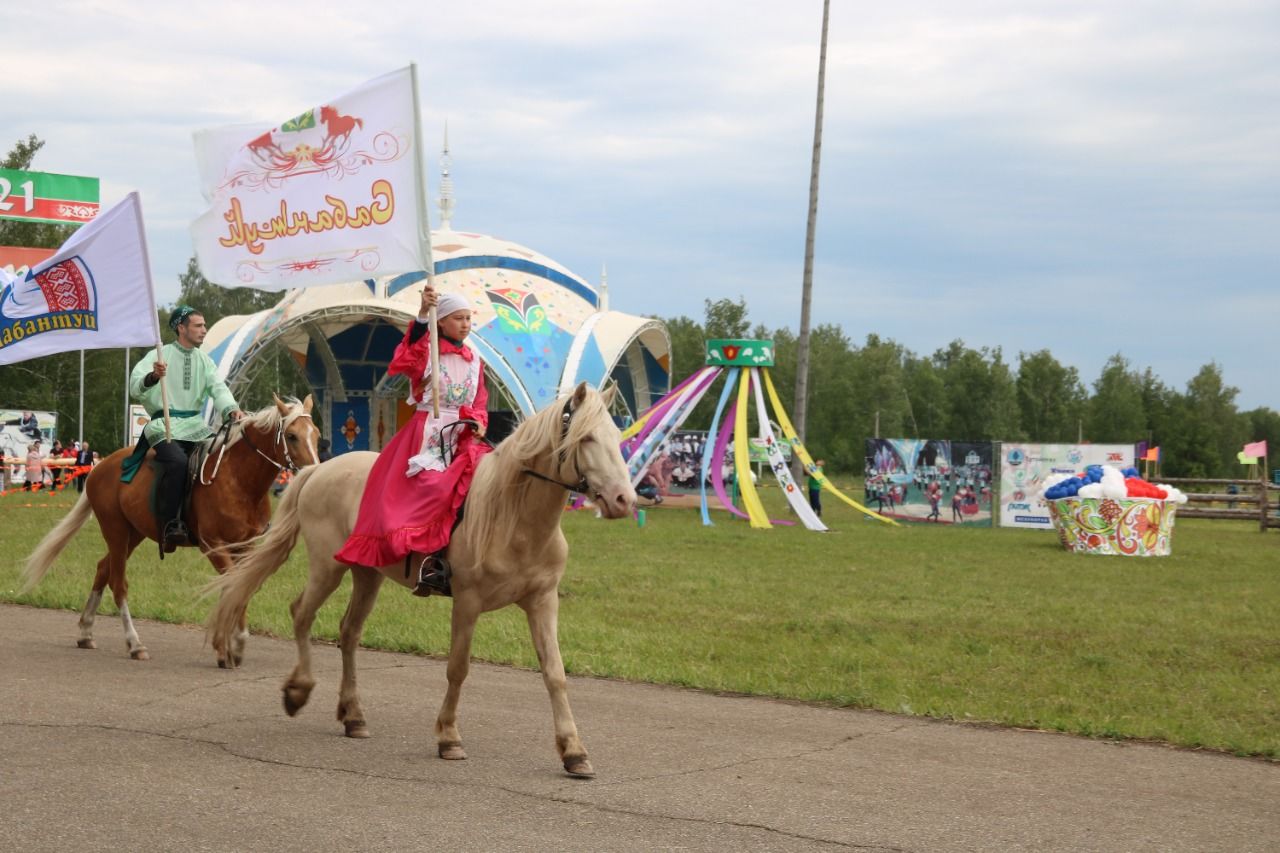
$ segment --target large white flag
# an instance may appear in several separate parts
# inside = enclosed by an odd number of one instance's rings
[[[0,269],[0,365],[67,351],[116,347],[155,346],[158,338],[157,311],[151,285],[138,193],[132,194],[76,231],[54,255],[31,268],[25,275],[14,276]]]
[[[413,66],[373,79],[351,92],[272,127],[240,125],[197,132],[195,146],[203,192],[211,207],[191,225],[199,267],[208,280],[227,286],[248,286],[270,290],[328,284],[425,269],[425,230],[418,166],[418,128]]]

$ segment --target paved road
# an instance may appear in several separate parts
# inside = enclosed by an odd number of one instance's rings
[[[310,707],[291,720],[281,710],[278,686],[293,663],[291,643],[254,637],[244,669],[218,671],[198,629],[143,622],[138,626],[154,660],[130,662],[114,619],[98,620],[98,651],[76,649],[75,613],[2,606],[0,624],[0,846],[16,851],[179,850],[791,850],[1280,850],[1280,765],[1143,745],[1118,745],[1057,735],[994,729],[590,679],[572,679],[570,697],[599,777],[587,782],[563,776],[552,743],[549,705],[537,673],[476,665],[464,691],[461,722],[470,760],[449,763],[435,758],[430,728],[445,682],[443,661],[365,651],[360,685],[373,738],[346,740],[335,720],[338,650],[316,649],[318,685]]]

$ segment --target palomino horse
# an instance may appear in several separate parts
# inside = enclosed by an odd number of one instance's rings
[[[312,399],[309,395],[304,402],[275,399],[275,403],[231,426],[223,454],[217,447],[200,468],[198,484],[192,487],[187,517],[191,542],[199,546],[220,573],[232,564],[231,553],[242,543],[261,534],[267,528],[271,514],[268,491],[281,470],[316,463],[319,432],[310,418]],[[38,584],[70,540],[93,514],[108,546],[108,554],[99,561],[92,589],[80,618],[79,648],[94,649],[93,624],[105,586],[110,585],[122,620],[130,657],[145,661],[149,656],[138,635],[127,606],[126,562],[133,551],[145,538],[159,541],[159,531],[149,503],[154,475],[149,464],[142,465],[130,484],[121,483],[121,464],[133,451],[127,447],[110,455],[89,473],[83,494],[68,515],[41,541],[26,562],[24,592]],[[229,647],[225,644],[216,647],[220,667],[239,663],[248,633],[243,624]]]
[[[559,587],[569,549],[559,525],[569,489],[592,495],[603,516],[614,519],[630,516],[636,501],[620,451],[620,436],[607,411],[614,389],[603,396],[583,383],[571,394],[527,420],[479,463],[461,521],[446,552],[453,569],[451,641],[447,669],[448,688],[435,725],[440,758],[465,759],[457,723],[457,707],[462,684],[468,673],[472,635],[479,615],[514,603],[525,611],[553,713],[556,743],[564,768],[570,775],[587,777],[594,773],[570,711],[557,631]],[[208,622],[215,646],[224,643],[243,621],[243,612],[251,597],[288,557],[300,533],[305,538],[310,562],[308,584],[291,606],[299,661],[283,685],[285,711],[292,717],[306,704],[316,683],[311,671],[309,634],[316,612],[350,568],[353,580],[352,596],[339,630],[343,669],[337,715],[348,737],[369,737],[356,685],[355,655],[365,621],[373,607],[385,574],[371,567],[347,567],[333,558],[353,529],[364,484],[377,455],[351,453],[300,473],[287,489],[269,531],[252,552],[238,558],[232,569],[209,586],[224,593]],[[406,587],[413,587],[400,564],[383,570]]]

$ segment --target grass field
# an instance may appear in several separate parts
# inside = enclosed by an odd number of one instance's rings
[[[889,528],[828,501],[829,535],[782,527],[762,533],[718,512],[715,527],[703,528],[695,510],[649,508],[646,526],[597,520],[588,512],[568,513],[563,524],[573,552],[562,591],[561,638],[567,669],[575,673],[1106,737],[1145,739],[1277,759],[1280,747],[1280,533],[1259,534],[1255,523],[1180,520],[1171,558],[1129,559],[1070,555],[1047,532],[923,526]],[[40,587],[27,596],[16,595],[21,560],[71,505],[71,495],[28,504],[24,495],[0,498],[4,560],[0,562],[0,600],[79,611],[104,547],[92,521],[73,541]],[[202,622],[210,605],[195,600],[195,590],[213,575],[207,561],[189,549],[158,562],[152,542],[140,547],[129,570],[133,616],[176,622]],[[387,587],[366,628],[366,646],[437,655],[447,651],[448,603]],[[537,665],[520,611],[511,609],[482,618],[473,649],[478,659],[532,668]],[[304,583],[305,565],[302,546],[249,607],[254,629],[289,637],[288,604]],[[320,613],[316,635],[333,638],[347,597],[341,590]],[[98,620],[99,654],[125,653],[118,621]],[[65,642],[76,638],[75,615],[67,614]],[[778,503],[777,489],[763,491],[767,503]]]

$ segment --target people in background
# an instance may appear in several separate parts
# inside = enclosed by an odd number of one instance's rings
[[[45,468],[42,454],[40,441],[36,441],[29,444],[25,467],[25,487],[26,491],[32,491],[41,486],[43,482]]]
[[[819,518],[822,514],[821,497],[822,483],[824,476],[824,469],[825,461],[821,459],[816,459],[807,479],[808,493],[810,506]]]
[[[77,492],[83,492],[85,481],[88,475],[88,468],[91,468],[94,462],[94,454],[90,448],[90,444],[87,440],[80,444],[79,450],[75,454],[75,465],[80,471],[75,478]]]

